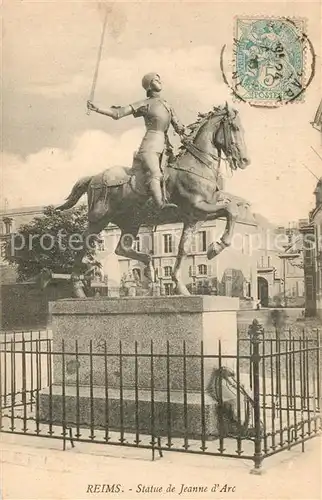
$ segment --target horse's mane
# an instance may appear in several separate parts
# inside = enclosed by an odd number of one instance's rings
[[[224,111],[223,107],[214,107],[208,112],[204,113],[198,112],[197,118],[196,121],[188,125],[187,128],[190,129],[189,139],[194,140],[196,136],[201,129],[203,125],[209,121],[209,119],[210,119],[216,116],[222,116],[224,112]]]
[[[186,127],[190,130],[188,137],[189,141],[193,142],[198,134],[202,128],[211,118],[216,117],[222,117],[226,112],[225,106],[215,106],[209,111],[204,113],[198,112],[197,119]],[[183,143],[179,148],[178,155],[179,158],[185,150]]]

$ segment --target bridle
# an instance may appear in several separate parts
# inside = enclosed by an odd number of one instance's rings
[[[183,139],[182,144],[183,150],[188,152],[201,163],[213,172],[214,164],[217,163],[217,173],[216,178],[218,178],[222,158],[221,154],[223,149],[225,150],[225,156],[224,160],[228,163],[231,170],[236,170],[232,157],[232,136],[231,131],[232,123],[230,118],[228,109],[225,109],[225,113],[218,122],[218,126],[216,134],[219,132],[221,125],[223,128],[224,144],[223,148],[218,149],[218,155],[203,151],[194,144],[192,139]],[[198,131],[208,120],[208,115],[200,124]],[[206,177],[194,171],[195,174],[204,178]],[[172,168],[177,168],[179,167],[172,166]]]

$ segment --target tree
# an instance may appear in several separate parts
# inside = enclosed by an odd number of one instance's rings
[[[55,273],[71,273],[74,260],[82,240],[82,234],[86,228],[87,224],[87,207],[83,205],[74,209],[63,212],[57,212],[53,206],[49,206],[44,209],[43,215],[35,218],[29,223],[23,225],[19,228],[19,232],[9,236],[4,243],[4,259],[10,264],[15,265],[18,275],[18,281],[28,280],[35,277],[45,269]],[[86,256],[93,261],[94,250],[87,244]]]

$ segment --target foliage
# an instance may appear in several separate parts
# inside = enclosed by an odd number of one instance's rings
[[[4,257],[7,262],[16,266],[18,274],[18,280],[21,281],[31,279],[38,275],[42,270],[47,269],[54,273],[70,273],[72,270],[72,266],[81,242],[81,236],[87,225],[87,207],[83,205],[74,209],[63,212],[57,212],[52,205],[45,208],[42,216],[35,217],[32,221],[21,226],[18,233],[11,235],[4,243]],[[86,255],[91,258],[94,252],[91,248],[87,248]]]

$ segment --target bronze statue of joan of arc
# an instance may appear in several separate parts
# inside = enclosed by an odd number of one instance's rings
[[[176,205],[166,203],[163,197],[161,185],[162,176],[161,165],[162,156],[166,149],[168,142],[167,132],[171,123],[176,133],[182,138],[187,134],[185,126],[181,123],[173,109],[161,96],[162,84],[160,76],[156,73],[147,73],[142,80],[142,85],[146,92],[147,98],[133,104],[122,107],[113,106],[104,110],[98,108],[92,102],[88,101],[87,105],[88,109],[107,116],[117,120],[126,116],[132,115],[136,118],[143,117],[145,122],[146,132],[142,141],[136,158],[140,161],[146,175],[146,181],[150,192],[157,207],[161,209],[166,208],[176,207]]]

